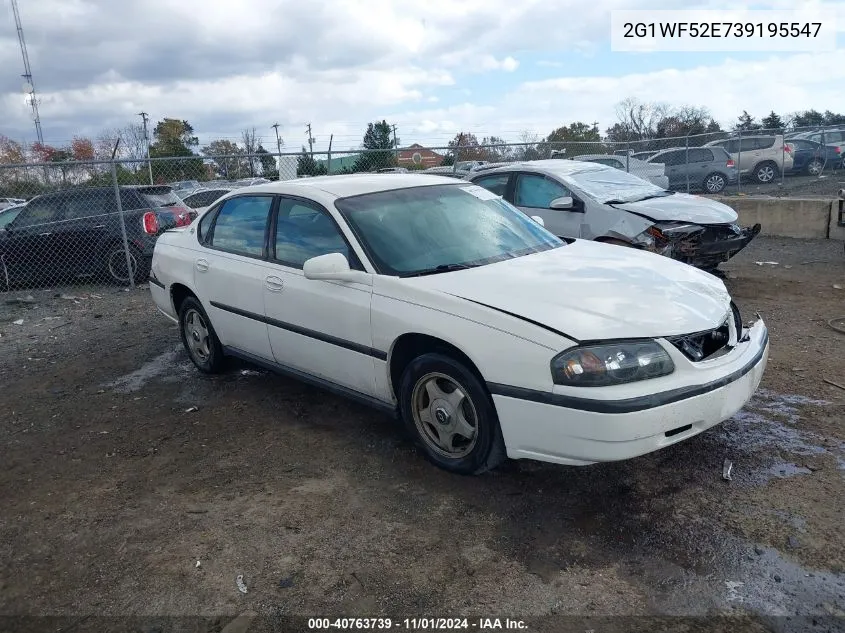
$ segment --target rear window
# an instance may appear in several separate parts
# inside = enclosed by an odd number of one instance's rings
[[[144,187],[136,190],[141,195],[142,199],[152,207],[159,207],[182,206],[183,202],[173,191],[171,187]]]

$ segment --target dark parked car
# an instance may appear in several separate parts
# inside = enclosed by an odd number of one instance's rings
[[[825,169],[836,169],[842,167],[843,159],[838,146],[832,145],[824,145],[819,142],[802,138],[793,138],[786,141],[793,149],[793,165],[791,173],[806,173],[810,175],[818,175]]]
[[[127,283],[130,275],[122,239],[122,232],[114,188],[108,187],[70,189],[40,196],[30,201],[10,223],[0,230],[0,289],[16,285],[69,280],[78,277],[87,277],[119,283]],[[190,224],[197,214],[186,208],[169,186],[120,187],[120,197],[129,248],[131,273],[136,283],[148,278],[155,239],[166,229]]]
[[[688,182],[691,189],[698,190],[713,194],[721,192],[727,185],[737,183],[738,172],[735,162],[727,151],[721,147],[683,147],[669,149],[658,152],[648,159],[648,163],[664,163],[670,189],[686,189]]]

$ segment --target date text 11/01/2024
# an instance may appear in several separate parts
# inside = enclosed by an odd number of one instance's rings
[[[761,38],[765,37],[776,38],[817,38],[823,23],[818,22],[704,22],[627,22],[623,24],[624,38],[658,37],[667,38],[681,37],[702,38]]]
[[[480,631],[513,630],[527,630],[527,625],[523,620],[505,618],[404,618],[400,619],[384,618],[308,618],[308,630],[384,630],[397,629],[426,631],[443,630],[471,630]]]

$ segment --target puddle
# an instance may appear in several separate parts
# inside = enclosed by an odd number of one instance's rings
[[[179,361],[182,351],[181,345],[172,350],[159,355],[136,370],[104,385],[104,387],[111,388],[120,393],[129,393],[137,391],[144,387],[150,380],[168,373],[177,375],[166,376],[165,380],[170,381],[181,379],[184,368]]]

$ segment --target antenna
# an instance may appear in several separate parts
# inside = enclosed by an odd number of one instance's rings
[[[43,137],[38,107],[38,100],[36,97],[36,93],[22,26],[18,9],[17,0],[11,0],[11,4],[14,17],[23,60],[25,73],[21,76],[26,80],[23,86],[24,93],[28,95],[37,135],[38,142],[43,144]]]

